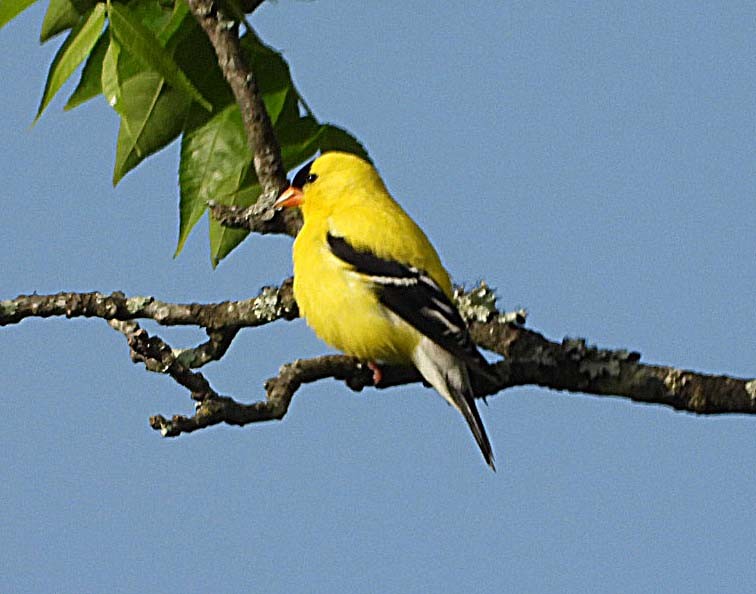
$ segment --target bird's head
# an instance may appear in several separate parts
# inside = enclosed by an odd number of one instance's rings
[[[374,194],[374,190],[379,189],[381,193],[385,193],[385,188],[375,168],[368,162],[353,154],[333,151],[325,153],[302,167],[295,175],[290,185],[273,204],[275,208],[301,207],[306,221],[309,213],[329,214],[339,207],[348,207],[352,202],[362,200],[367,196]]]

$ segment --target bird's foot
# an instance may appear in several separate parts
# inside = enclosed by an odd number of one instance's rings
[[[374,385],[378,385],[382,378],[382,373],[379,366],[374,362],[371,361],[366,363],[368,367],[373,373],[373,381]]]

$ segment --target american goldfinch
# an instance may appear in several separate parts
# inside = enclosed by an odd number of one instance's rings
[[[461,412],[470,427],[488,465],[495,470],[492,449],[475,404],[469,373],[487,368],[487,363],[472,341],[464,321],[453,302],[451,281],[436,252],[424,233],[392,198],[374,167],[357,156],[340,152],[326,152],[303,167],[276,202],[275,207],[300,207],[304,223],[293,245],[294,294],[301,313],[309,325],[322,340],[347,354],[368,362],[378,384],[381,374],[375,362],[414,366],[448,403]]]

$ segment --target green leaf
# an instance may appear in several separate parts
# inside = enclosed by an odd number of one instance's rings
[[[110,35],[107,28],[101,35],[90,54],[82,70],[81,76],[76,88],[65,105],[64,110],[68,111],[78,106],[102,93],[102,73],[103,63],[110,41]]]
[[[43,43],[58,34],[75,26],[79,21],[82,15],[76,8],[70,0],[50,0],[47,10],[44,17],[40,34],[40,41]]]
[[[278,131],[278,135],[285,169],[289,169],[301,163],[311,157],[316,150],[321,128],[312,117],[304,117]],[[210,226],[211,259],[214,267],[243,241],[248,234],[245,230],[232,229],[222,226],[211,218]],[[249,162],[245,170],[245,174],[237,190],[228,196],[222,196],[217,200],[223,204],[246,208],[255,203],[261,194],[261,189],[252,166]]]
[[[194,18],[189,14],[181,28],[171,35],[167,48],[172,49],[174,60],[202,94],[213,106],[213,110],[222,108],[235,101],[233,95],[218,65],[216,54],[206,35]],[[170,23],[162,30],[166,33],[171,26]]]
[[[94,7],[98,0],[70,0],[74,7],[81,16],[85,14],[93,7]]]
[[[285,169],[289,169],[300,163],[315,153],[318,147],[318,142],[321,130],[320,126],[314,118],[306,116],[293,123],[289,124],[284,127],[279,126],[276,130],[278,139],[281,147],[281,151]]]
[[[134,56],[145,66],[161,74],[170,85],[185,93],[209,111],[213,109],[211,105],[202,95],[151,31],[137,19],[125,5],[117,4],[110,4],[108,12],[113,33],[121,44],[123,48]]]
[[[253,36],[246,34],[241,41],[241,46],[250,62],[258,86],[265,92],[293,87],[290,72],[288,65],[280,53],[263,44]]]
[[[0,3],[0,29],[37,1],[38,0],[3,0]]]
[[[127,173],[147,157],[163,148],[181,133],[188,107],[193,102],[186,94],[169,85],[161,74],[147,67],[128,52],[122,50],[122,46],[117,37],[112,33],[109,46],[104,55],[101,70],[101,86],[108,102],[121,117],[112,182],[116,185]],[[184,31],[173,30],[175,34],[170,35],[168,51],[173,53],[178,64],[187,66],[185,71],[190,75],[198,77],[203,85],[208,80],[221,91],[214,90],[208,95],[216,106],[232,103],[232,97],[216,64],[214,51],[201,29],[190,15],[182,19]],[[150,27],[159,27],[164,31],[171,26],[171,13],[160,9],[154,1],[150,0],[149,4],[135,12],[145,18]],[[215,68],[217,76],[208,76]],[[144,3],[138,1],[134,6],[138,8]]]
[[[192,19],[187,3],[183,0],[176,0],[174,8],[168,21],[160,30],[158,37],[159,42],[164,46],[181,30],[188,30],[191,28],[185,25],[185,21],[188,17]],[[193,20],[193,24],[197,24]]]
[[[97,41],[104,26],[105,8],[103,4],[98,4],[90,12],[71,32],[57,53],[50,68],[43,95],[35,120],[37,121],[54,96],[83,60],[89,55]]]
[[[279,90],[262,94],[264,104],[272,124],[275,125],[282,112],[286,102],[287,98],[293,91],[289,88],[284,88]]]
[[[179,171],[180,199],[180,221],[178,242],[175,255],[180,253],[190,232],[205,212],[207,201],[212,199],[227,204],[233,203],[233,196],[251,163],[251,154],[248,147],[239,109],[235,103],[210,115],[193,105],[188,116],[182,141]],[[219,245],[223,243],[222,233],[217,229],[213,230],[211,221],[211,252],[215,254]]]
[[[164,147],[181,134],[184,120],[183,116],[191,103],[191,99],[181,92],[167,85],[164,78],[156,72],[144,71],[121,83],[121,103],[118,110],[121,115],[121,125],[118,138],[113,179],[113,185],[117,184],[124,175],[139,164],[143,159]]]
[[[296,90],[291,89],[285,98],[284,103],[276,120],[276,128],[282,128],[291,125],[296,125],[301,116],[300,102]]]
[[[43,22],[40,34],[40,41],[43,43],[61,32],[71,29],[80,21],[81,17],[87,14],[96,5],[96,0],[50,0]]]
[[[154,34],[157,35],[166,25],[171,20],[173,12],[172,0],[130,0],[128,3],[128,9],[131,15]]]
[[[324,124],[321,128],[321,132],[319,140],[319,147],[322,152],[331,151],[341,151],[351,153],[361,157],[367,161],[372,162],[364,146],[353,136],[345,130],[332,124]]]
[[[120,45],[111,33],[106,52],[103,61],[101,75],[101,88],[107,102],[118,113],[121,106],[121,86],[119,72],[119,67]]]
[[[234,229],[220,225],[217,221],[211,218],[209,228],[209,236],[211,252],[211,262],[213,267],[217,267],[220,262],[224,258],[246,238],[249,232],[243,229]],[[230,195],[222,197],[217,201],[223,204],[236,206],[243,209],[253,205],[259,197],[262,190],[260,184],[251,184],[243,187]]]
[[[117,109],[122,118],[118,139],[113,182],[117,183],[129,171],[138,165],[142,160],[166,146],[181,133],[191,99],[182,92],[167,84],[161,75],[151,70],[147,70],[128,53],[121,53],[118,60],[118,74],[121,102]],[[217,65],[214,51],[203,31],[187,11],[183,11],[183,31],[174,30],[175,34],[165,35],[175,60],[188,76],[195,78],[204,95],[212,100],[214,109],[230,104],[234,100]],[[162,32],[174,26],[164,18]]]

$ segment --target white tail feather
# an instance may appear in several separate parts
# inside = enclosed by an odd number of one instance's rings
[[[421,374],[438,392],[443,398],[463,415],[469,426],[489,466],[495,470],[492,449],[476,407],[466,364],[462,361],[426,337],[422,337],[419,343],[413,352],[413,363]]]

